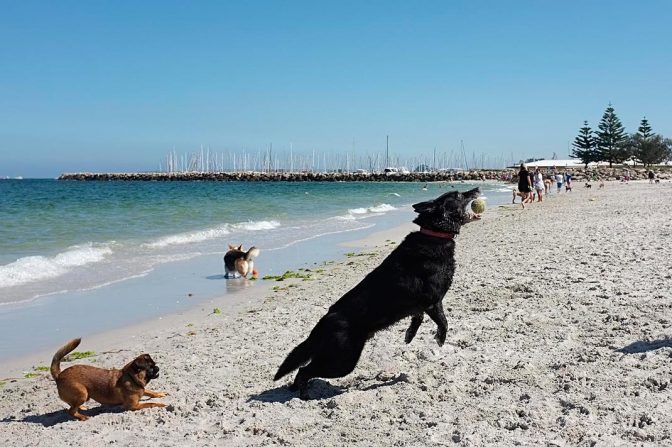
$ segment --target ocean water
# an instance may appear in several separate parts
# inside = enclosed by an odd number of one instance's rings
[[[261,275],[275,274],[333,258],[348,250],[336,248],[338,242],[364,238],[368,233],[408,222],[413,216],[411,204],[433,198],[454,188],[465,191],[476,184],[444,183],[302,182],[77,182],[36,180],[0,180],[0,327],[0,340],[18,327],[33,335],[34,343],[21,349],[33,349],[59,331],[55,321],[66,327],[68,319],[81,320],[81,314],[99,314],[103,308],[104,319],[87,318],[88,326],[83,332],[107,329],[127,323],[130,316],[147,318],[181,309],[189,304],[174,297],[187,290],[193,291],[203,299],[228,293],[236,288],[224,287],[222,257],[230,244],[260,247],[261,255],[254,261]],[[490,206],[510,200],[510,189],[497,184],[478,183]],[[20,349],[14,343],[0,341],[0,359]],[[66,310],[79,309],[76,317]],[[108,310],[109,301],[117,304]]]

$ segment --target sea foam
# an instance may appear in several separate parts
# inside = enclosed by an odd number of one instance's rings
[[[364,216],[372,213],[379,214],[388,212],[398,209],[393,206],[388,204],[381,204],[373,206],[366,208],[357,208],[349,209],[348,212],[350,216]]]
[[[270,230],[279,227],[280,223],[276,221],[258,221],[256,222],[245,222],[234,224],[224,224],[212,228],[190,232],[181,233],[163,237],[155,241],[143,244],[144,247],[151,248],[161,248],[173,245],[178,245],[194,243],[220,238],[236,231],[255,231]]]
[[[103,244],[89,244],[71,246],[68,250],[53,257],[37,256],[31,256],[23,257],[12,263],[0,267],[0,287],[10,287],[60,276],[77,267],[102,261],[108,255],[112,253],[111,243]]]

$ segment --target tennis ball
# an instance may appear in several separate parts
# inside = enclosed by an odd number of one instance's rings
[[[485,211],[486,205],[485,200],[481,199],[476,199],[472,201],[471,205],[471,209],[474,213],[479,214],[483,213]]]

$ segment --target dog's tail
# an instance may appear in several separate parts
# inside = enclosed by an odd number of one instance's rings
[[[279,368],[273,380],[276,381],[299,367],[309,361],[312,355],[312,344],[309,336],[309,338],[302,342],[291,351]]]
[[[255,257],[259,255],[260,251],[259,249],[255,247],[251,247],[246,253],[244,258],[246,261],[250,261],[251,260]]]
[[[52,377],[56,380],[61,373],[60,364],[61,360],[69,353],[75,349],[81,342],[81,338],[77,338],[72,340],[71,340],[58,350],[54,355],[52,359],[50,370]]]

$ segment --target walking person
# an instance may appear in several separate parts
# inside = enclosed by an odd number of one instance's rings
[[[521,163],[520,168],[518,175],[518,190],[521,195],[521,204],[524,210],[525,206],[525,203],[530,203],[531,199],[532,191],[532,183],[530,179],[530,174],[527,169],[524,163]]]
[[[563,180],[563,175],[558,172],[557,174],[556,172],[555,178],[557,189],[557,193],[560,193],[562,188]]]
[[[537,166],[534,173],[534,182],[533,184],[537,194],[537,201],[542,203],[543,199],[543,195],[545,189],[543,176]]]
[[[565,184],[565,191],[567,192],[571,192],[572,188],[572,176],[570,172],[566,172],[564,176]]]

